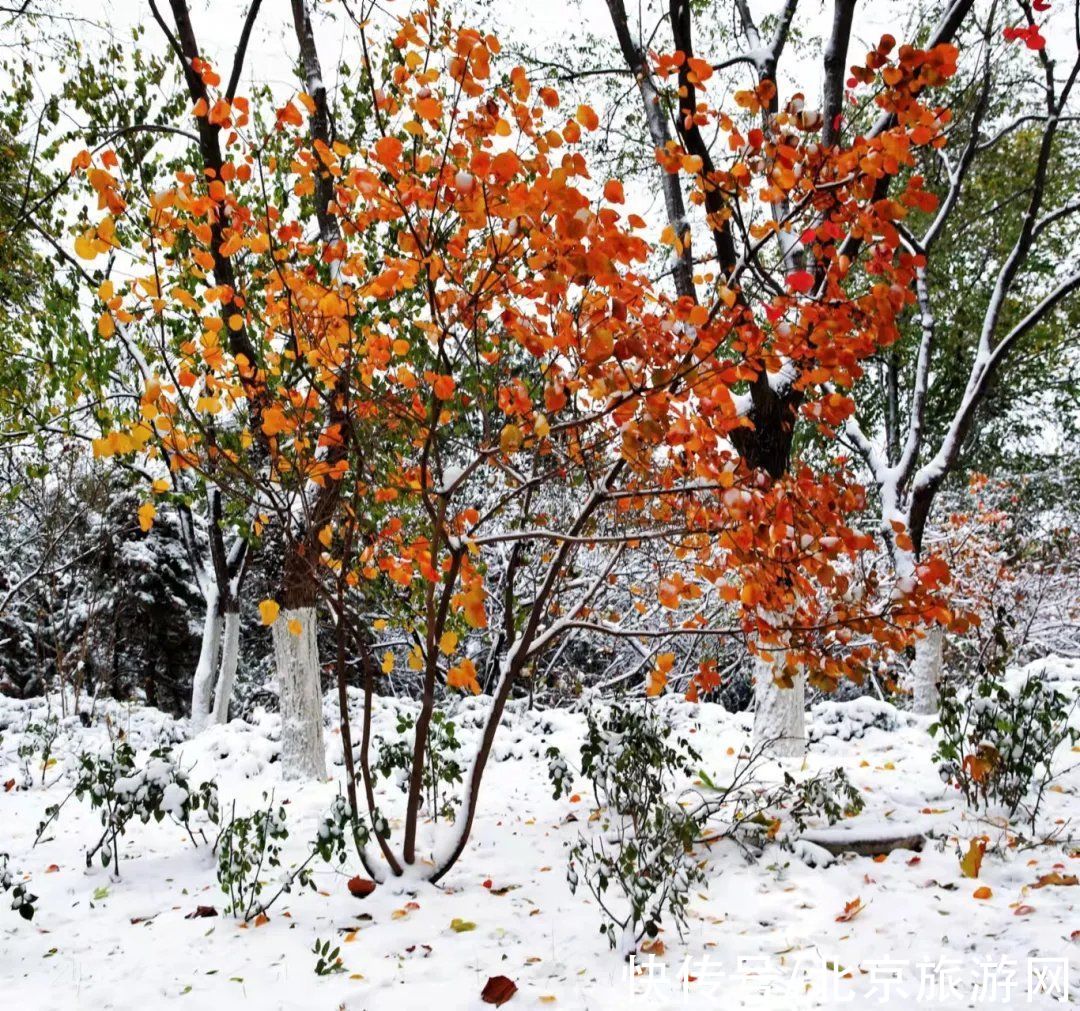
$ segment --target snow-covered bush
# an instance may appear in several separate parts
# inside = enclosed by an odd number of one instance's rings
[[[697,805],[688,812],[671,798],[677,775],[691,775],[700,756],[683,737],[674,736],[671,724],[656,714],[650,705],[637,708],[616,704],[600,713],[589,712],[586,738],[581,749],[581,773],[590,779],[600,813],[597,831],[580,835],[569,851],[568,880],[573,893],[583,884],[595,898],[605,917],[600,928],[613,947],[620,946],[624,955],[630,955],[645,936],[656,938],[664,915],[670,915],[681,934],[691,889],[704,883],[705,877],[692,851],[704,825],[705,815]],[[566,768],[555,749],[548,750],[549,769],[557,797],[567,783]]]
[[[16,873],[11,867],[8,853],[0,853],[0,892],[11,892],[12,896],[11,908],[26,920],[31,920],[35,912],[35,903],[37,896],[28,892],[24,883],[15,881]]]
[[[463,768],[454,756],[461,749],[461,743],[457,736],[455,723],[442,710],[434,710],[427,734],[427,760],[423,774],[423,803],[425,811],[436,821],[441,817],[447,820],[453,820],[458,798],[448,793],[452,786],[462,782]],[[412,741],[404,737],[416,726],[412,713],[400,712],[397,719],[396,738],[390,741],[380,736],[376,741],[377,749],[373,770],[387,779],[396,779],[403,792],[408,790],[408,778],[412,763]]]
[[[187,771],[175,761],[170,747],[164,746],[153,749],[142,766],[137,766],[135,750],[126,740],[117,740],[106,753],[84,752],[78,756],[74,784],[68,796],[60,803],[46,808],[46,818],[37,829],[38,842],[49,825],[55,822],[64,806],[72,796],[89,802],[92,810],[99,811],[103,832],[95,844],[86,850],[86,863],[89,868],[98,854],[103,866],[112,868],[119,877],[119,840],[133,819],[145,824],[152,820],[159,823],[167,816],[186,829],[193,844],[197,843],[190,816],[199,809],[204,810],[211,822],[217,823],[220,817],[216,785],[205,781],[196,789],[190,783]]]
[[[871,728],[887,732],[896,731],[898,724],[898,712],[893,706],[867,696],[845,702],[825,701],[814,707],[813,716],[808,729],[808,737],[812,744],[832,737],[845,741],[863,738]]]
[[[1022,809],[1033,825],[1046,788],[1054,781],[1054,755],[1061,744],[1080,741],[1080,731],[1069,722],[1078,700],[1075,690],[1071,697],[1032,673],[1012,684],[983,668],[969,691],[951,691],[944,694],[938,721],[931,726],[931,732],[939,738],[935,759],[941,762],[940,771],[943,779],[961,791],[970,807],[982,808],[1000,804],[1010,817]]]
[[[247,922],[266,912],[281,895],[290,892],[295,884],[315,889],[310,865],[317,857],[328,863],[344,863],[350,840],[358,848],[366,841],[367,831],[356,823],[344,798],[338,796],[320,822],[308,856],[299,866],[283,875],[272,895],[264,900],[262,896],[268,882],[263,878],[264,872],[281,867],[283,846],[289,835],[285,806],[280,804],[275,808],[272,796],[263,793],[265,806],[246,816],[236,816],[235,806],[217,841],[217,876],[221,889],[229,898],[228,911]]]
[[[45,775],[53,760],[53,752],[60,730],[59,721],[55,714],[47,713],[42,722],[31,722],[27,724],[22,740],[17,749],[23,775],[23,787],[27,789],[32,785],[32,764],[35,754],[40,756],[41,781],[44,786]]]
[[[321,976],[327,976],[346,971],[340,955],[340,946],[331,947],[331,940],[316,940],[311,952],[317,957],[314,969],[315,974]]]

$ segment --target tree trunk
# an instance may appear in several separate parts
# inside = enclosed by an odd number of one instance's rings
[[[202,731],[209,721],[214,670],[217,664],[221,640],[223,619],[219,611],[219,595],[214,591],[206,595],[206,612],[199,660],[193,677],[191,711],[191,727],[193,735]]]
[[[806,749],[805,708],[805,685],[803,674],[795,676],[793,688],[784,688],[775,681],[777,669],[768,658],[756,657],[753,662],[755,705],[753,736],[753,748],[762,747],[767,754],[779,757],[800,757]]]
[[[326,779],[320,675],[316,634],[316,612],[313,606],[282,610],[272,627],[272,634],[280,699],[282,772],[285,779]],[[289,628],[294,622],[299,624],[299,634],[294,634]]]
[[[224,635],[213,709],[213,723],[220,724],[228,723],[229,706],[233,690],[238,659],[240,623],[239,610],[229,609],[224,614]]]
[[[941,625],[933,624],[926,632],[925,636],[917,640],[915,646],[915,659],[912,667],[913,711],[922,714],[932,714],[937,712],[939,701],[939,687],[943,663],[944,630]]]

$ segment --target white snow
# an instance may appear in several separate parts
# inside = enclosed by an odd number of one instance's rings
[[[0,798],[4,849],[39,899],[32,923],[0,907],[0,993],[5,1007],[18,1008],[338,1008],[386,1011],[481,1009],[480,991],[489,976],[508,975],[519,987],[508,1008],[629,1009],[842,1007],[985,1006],[969,997],[989,960],[1012,959],[1017,974],[1012,1006],[1062,1007],[1045,995],[1027,1003],[1028,958],[1069,959],[1073,993],[1080,987],[1078,887],[1030,888],[1042,874],[1080,871],[1066,819],[1075,817],[1080,774],[1069,770],[1047,797],[1035,847],[1009,845],[1011,833],[995,820],[975,817],[941,780],[932,760],[929,720],[870,699],[823,703],[806,715],[811,743],[806,757],[765,766],[767,781],[843,766],[867,803],[862,815],[831,828],[821,822],[809,826],[812,840],[834,840],[843,833],[922,831],[930,837],[922,854],[897,850],[882,860],[846,855],[833,859],[815,842],[798,842],[793,852],[772,844],[752,862],[727,841],[699,848],[708,865],[709,890],[692,895],[688,933],[682,942],[671,928],[660,935],[666,950],[632,978],[600,933],[596,906],[582,889],[572,896],[566,882],[566,845],[591,826],[592,794],[579,775],[572,796],[552,800],[545,749],[555,743],[575,771],[585,718],[574,710],[527,711],[516,701],[507,708],[481,791],[476,825],[464,856],[437,888],[415,875],[381,885],[364,901],[349,895],[347,879],[362,871],[354,855],[343,869],[315,862],[317,891],[295,889],[270,909],[268,924],[243,928],[232,916],[186,919],[199,906],[225,907],[210,847],[193,848],[185,830],[171,822],[132,824],[120,842],[122,878],[117,882],[98,864],[87,870],[82,851],[101,831],[97,814],[73,799],[37,848],[32,841],[46,806],[62,800],[77,751],[105,747],[110,733],[125,732],[145,770],[148,750],[169,741],[192,786],[212,777],[219,787],[222,811],[251,812],[270,791],[288,814],[284,867],[301,862],[343,780],[335,701],[324,699],[329,781],[283,781],[277,716],[259,712],[253,721],[215,725],[185,742],[187,726],[147,707],[101,703],[88,729],[74,716],[65,717],[45,786],[23,787],[18,750],[29,722],[41,722],[46,702],[0,699],[0,783],[17,780]],[[701,765],[717,783],[732,775],[737,754],[749,744],[751,716],[666,698],[658,701],[703,755]],[[968,987],[956,1004],[918,998],[921,963],[953,958]],[[836,993],[785,990],[798,966],[813,957],[845,968]],[[457,702],[452,712],[466,751],[481,731],[490,699]],[[323,978],[313,973],[315,939],[339,943],[347,972]],[[979,835],[989,839],[979,880],[963,877],[957,854]],[[393,739],[397,714],[410,702],[380,699],[372,734]],[[1042,661],[1028,669],[1072,686],[1080,677],[1080,664]],[[425,860],[453,830],[443,823],[421,826],[420,857]],[[903,994],[894,984],[882,998],[882,964],[891,958],[903,969]],[[386,808],[392,827],[400,830],[401,794],[391,785]],[[180,788],[168,788],[164,806],[175,811],[184,800]],[[847,923],[836,920],[858,898],[863,910]],[[687,963],[696,979],[684,994],[679,977]],[[459,934],[449,926],[455,917],[477,925]],[[993,890],[990,899],[973,898],[980,885]],[[354,727],[359,726],[360,695],[354,694]],[[194,823],[214,835],[200,811]]]

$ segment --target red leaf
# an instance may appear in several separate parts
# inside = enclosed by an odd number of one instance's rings
[[[355,876],[348,880],[348,890],[354,896],[362,899],[372,894],[376,887],[376,882],[359,876]]]
[[[14,788],[16,784],[16,779],[12,778],[5,782],[4,787],[5,792],[10,792]]]
[[[809,271],[803,270],[798,270],[787,275],[787,282],[789,287],[793,290],[804,294],[810,291],[814,283],[814,277]]]
[[[195,910],[185,916],[185,919],[189,919],[209,917],[215,917],[219,915],[215,907],[206,905],[198,905]],[[134,919],[132,922],[136,922]]]
[[[507,977],[503,976],[489,977],[481,993],[481,999],[486,1003],[500,1006],[510,1000],[518,990],[515,983]]]

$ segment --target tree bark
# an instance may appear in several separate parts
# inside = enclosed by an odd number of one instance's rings
[[[222,649],[212,716],[214,724],[224,724],[228,722],[229,708],[233,690],[238,660],[240,621],[239,609],[228,609],[224,616]]]
[[[932,714],[936,712],[939,704],[939,687],[943,662],[944,629],[935,623],[926,632],[925,636],[915,643],[915,659],[912,667],[913,695],[913,711],[922,714]]]
[[[805,682],[802,673],[795,677],[793,687],[787,689],[776,682],[777,667],[767,658],[755,657],[753,663],[755,706],[753,736],[753,748],[761,747],[768,754],[778,757],[798,757],[804,754],[806,747],[805,712]]]
[[[219,593],[215,590],[206,595],[206,609],[199,660],[192,680],[191,729],[193,734],[197,734],[203,730],[209,721],[214,672],[217,664],[221,641],[223,619],[219,609]]]
[[[282,611],[272,627],[272,634],[280,699],[282,775],[284,779],[326,779],[325,750],[323,736],[322,699],[316,635],[317,624],[315,607],[310,606]],[[299,624],[299,634],[293,634],[289,627],[295,622]]]

